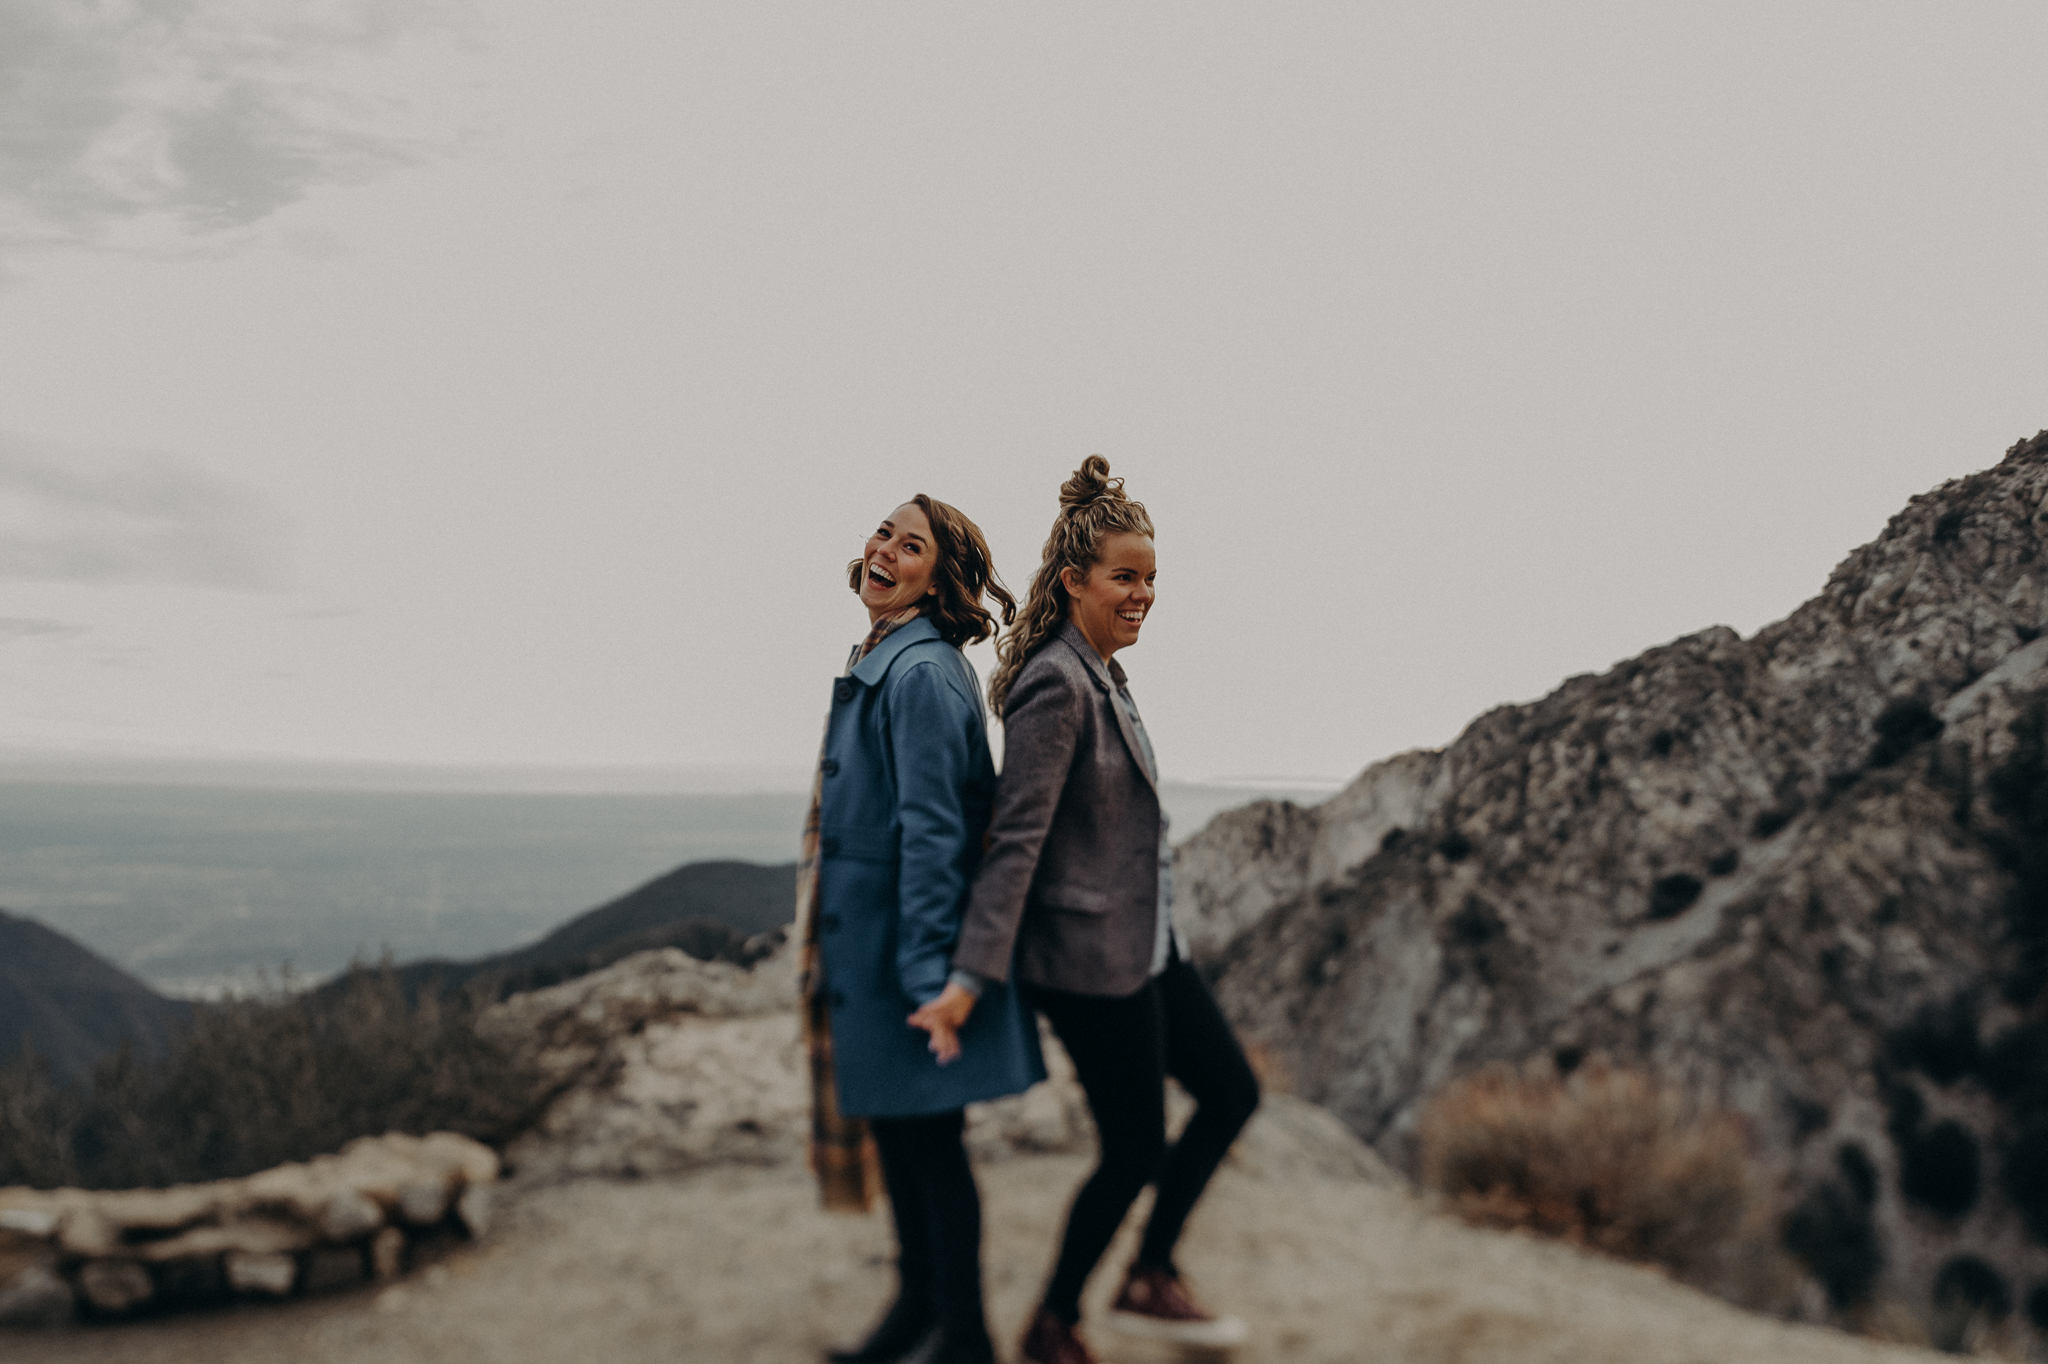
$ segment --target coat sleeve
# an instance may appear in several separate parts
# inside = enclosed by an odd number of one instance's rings
[[[892,679],[886,700],[896,779],[897,814],[901,829],[896,964],[901,991],[915,1006],[931,1001],[943,991],[949,971],[949,955],[957,937],[973,859],[970,845],[980,834],[966,807],[966,795],[975,777],[974,744],[980,732],[972,709],[977,703],[948,681],[937,662],[918,662]]]
[[[1003,981],[1009,976],[1014,946],[1036,869],[1075,756],[1084,713],[1084,699],[1065,675],[1050,667],[1026,670],[1011,694],[1005,716],[1005,760],[996,795],[988,843],[970,897],[952,964],[990,980]]]

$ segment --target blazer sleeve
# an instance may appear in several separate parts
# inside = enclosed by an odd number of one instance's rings
[[[936,998],[946,985],[951,950],[957,937],[973,859],[968,843],[977,836],[964,800],[975,774],[973,744],[977,731],[970,705],[934,662],[918,662],[892,678],[886,702],[895,769],[897,809],[900,831],[896,965],[901,991],[916,1006]]]
[[[1005,764],[997,786],[988,844],[975,879],[952,964],[995,982],[1008,979],[1017,934],[1040,857],[1073,762],[1083,721],[1085,700],[1059,669],[1027,669],[1010,696],[1005,716]]]

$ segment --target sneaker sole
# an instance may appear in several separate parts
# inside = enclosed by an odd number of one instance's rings
[[[1205,1322],[1167,1321],[1130,1312],[1114,1310],[1107,1314],[1105,1324],[1122,1334],[1177,1344],[1216,1349],[1230,1348],[1244,1343],[1249,1334],[1244,1321],[1234,1317],[1224,1317]]]

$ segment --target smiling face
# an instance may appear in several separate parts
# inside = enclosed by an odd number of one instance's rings
[[[1122,648],[1136,643],[1143,623],[1155,599],[1156,555],[1151,537],[1133,533],[1117,533],[1102,537],[1099,556],[1084,576],[1073,567],[1062,570],[1061,581],[1069,596],[1069,616],[1105,661]]]
[[[859,597],[868,610],[871,623],[918,604],[925,597],[936,594],[934,576],[938,562],[930,525],[925,513],[913,502],[897,507],[870,536],[863,554]]]

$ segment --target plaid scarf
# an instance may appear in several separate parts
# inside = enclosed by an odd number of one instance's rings
[[[800,945],[798,966],[802,1001],[801,1022],[810,1064],[812,1100],[811,1166],[818,1179],[825,1210],[865,1213],[883,1188],[878,1152],[865,1121],[840,1114],[837,1101],[829,1007],[823,988],[817,909],[824,750],[821,742],[820,764],[814,777],[797,878],[795,937]],[[844,673],[848,673],[892,631],[918,618],[921,612],[914,608],[879,620],[849,656]]]

